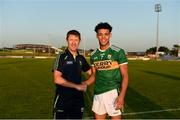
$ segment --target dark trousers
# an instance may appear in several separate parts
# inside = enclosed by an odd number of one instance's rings
[[[83,109],[81,108],[70,108],[66,109],[59,109],[54,111],[54,119],[82,119],[83,113]]]

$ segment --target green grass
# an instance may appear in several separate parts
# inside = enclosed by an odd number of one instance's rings
[[[34,59],[0,59],[0,74],[1,78],[0,83],[0,118],[51,118],[53,98],[54,92],[54,86],[52,82],[51,68],[52,66],[52,59],[44,59],[40,60]]]
[[[126,103],[127,107],[126,112],[137,112],[148,111],[159,110],[176,108],[180,108],[180,95],[178,95],[178,94],[180,90],[179,84],[180,86],[180,73],[179,75],[180,62],[176,61],[130,61],[129,64],[129,71],[130,81],[126,99]],[[133,116],[124,116],[127,118],[180,118],[180,111],[173,111],[171,112],[163,112],[151,114],[144,114]]]
[[[54,95],[54,87],[52,75],[51,70],[54,59],[0,59],[0,119],[11,118],[52,118],[52,110]],[[180,108],[180,97],[179,93],[180,89],[180,73],[179,75],[180,62],[172,61],[129,61],[129,87],[127,92],[125,108],[125,113],[140,112],[148,111],[169,109]],[[133,115],[125,115],[122,117],[131,119],[132,118],[142,119],[149,118],[159,118],[163,119],[172,118],[180,118],[180,110],[178,111],[168,111],[156,113],[141,114]],[[93,114],[91,110],[93,90],[93,85],[90,85],[85,95],[85,110],[84,117],[87,118],[91,117],[92,119]]]

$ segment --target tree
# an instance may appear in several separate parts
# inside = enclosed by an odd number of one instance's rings
[[[160,46],[162,47],[159,47],[158,51],[163,52],[166,54],[168,54],[170,50],[166,47],[164,46]]]
[[[180,45],[176,44],[174,44],[172,50],[171,49],[171,54],[175,56],[178,56],[178,50],[180,49]]]
[[[168,54],[170,50],[166,47],[164,46],[160,46],[158,49],[159,52],[165,52],[163,53]],[[156,47],[152,47],[146,50],[146,54],[155,54],[156,52]]]
[[[156,47],[152,47],[146,50],[146,54],[155,54],[156,52]]]

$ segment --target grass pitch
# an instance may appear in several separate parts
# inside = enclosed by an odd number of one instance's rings
[[[52,76],[51,72],[52,64],[52,59],[19,59],[0,59],[0,92],[0,118],[51,118],[53,97],[54,93],[54,86],[52,82]]]
[[[54,88],[52,75],[51,71],[54,59],[0,59],[0,119],[11,118],[35,118],[37,119],[52,118],[52,110],[54,95]],[[180,74],[179,70],[180,66],[180,62],[176,61],[129,61],[129,87],[127,92],[124,118],[133,118],[142,119],[149,118],[153,119],[158,118],[164,119],[173,118],[180,118],[180,97],[179,93],[180,89]],[[92,98],[93,92],[92,93],[93,85],[90,85],[85,95],[85,109],[84,118],[92,118],[93,114],[91,111]]]

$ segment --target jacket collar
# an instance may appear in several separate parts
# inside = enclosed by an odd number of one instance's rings
[[[68,50],[68,47],[65,51],[66,54],[69,54],[67,55],[73,57],[72,53]],[[77,55],[76,56],[80,55],[79,54],[78,49],[77,51]]]

